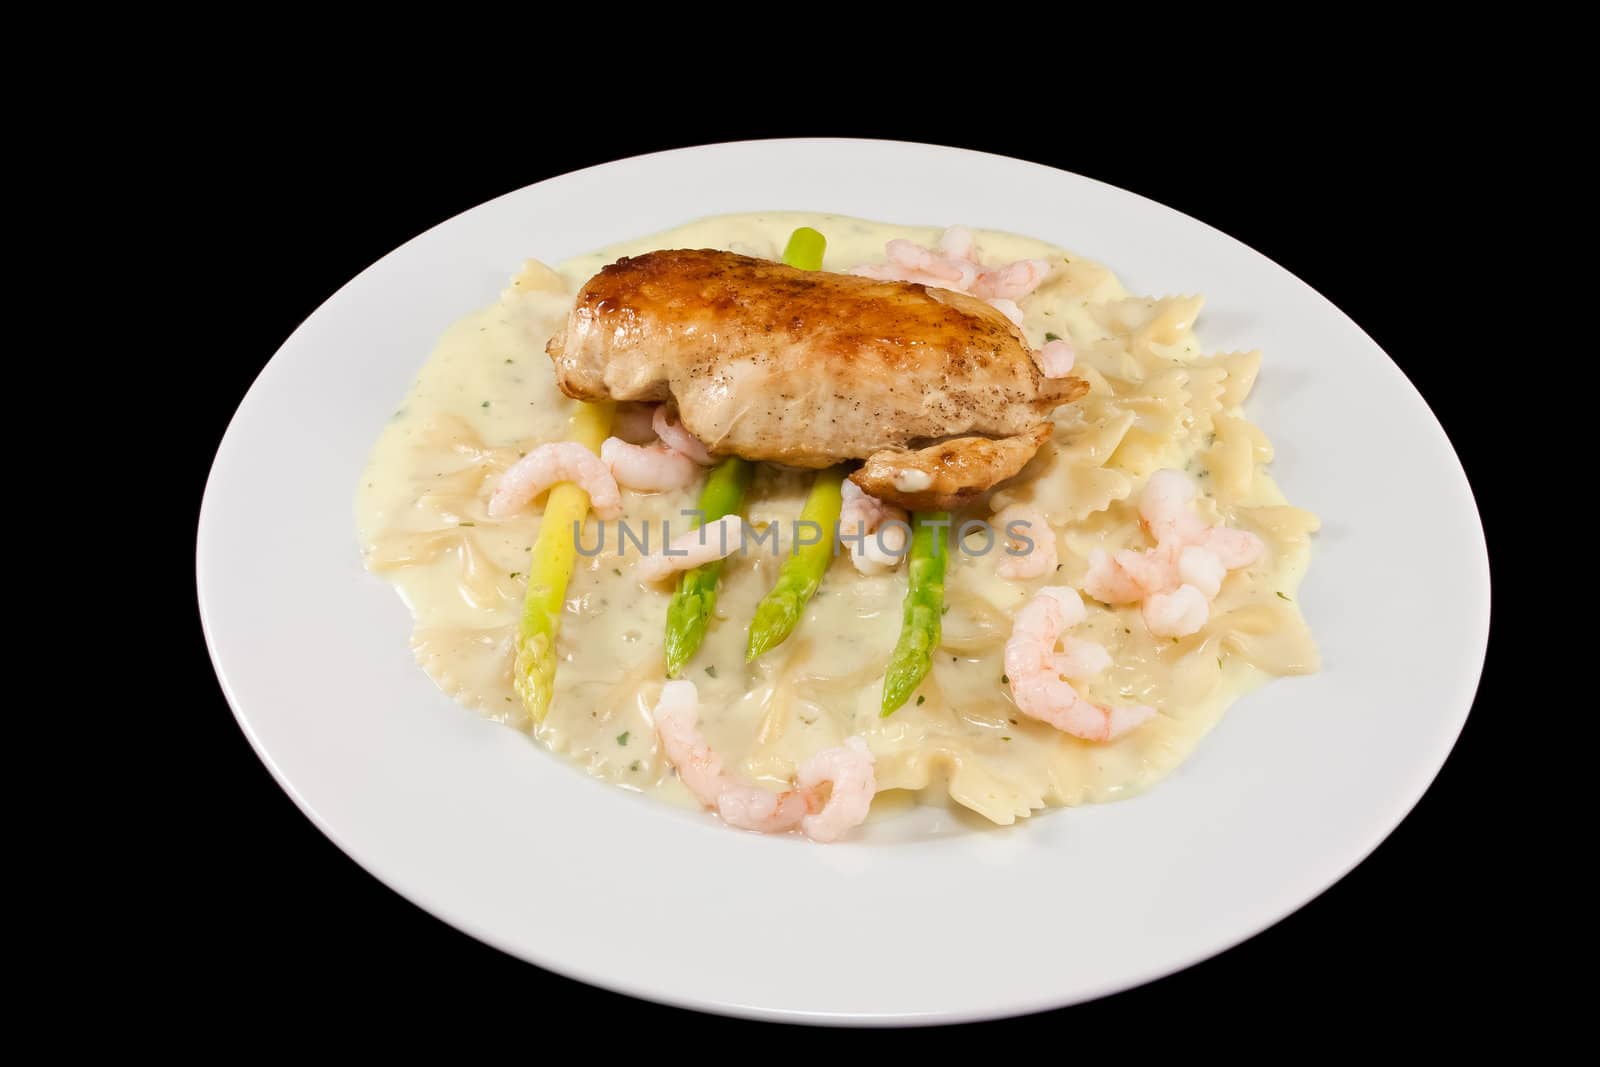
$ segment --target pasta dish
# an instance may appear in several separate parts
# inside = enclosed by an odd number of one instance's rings
[[[448,330],[376,443],[357,496],[364,563],[395,585],[414,616],[412,648],[419,666],[455,700],[532,736],[591,775],[686,807],[709,810],[730,827],[836,841],[913,803],[955,803],[1001,825],[1050,807],[1118,799],[1151,786],[1184,760],[1237,697],[1270,677],[1316,672],[1319,656],[1295,597],[1319,520],[1288,502],[1267,472],[1273,446],[1242,410],[1262,363],[1258,351],[1207,353],[1194,332],[1203,298],[1131,296],[1104,265],[1035,239],[997,232],[892,225],[827,215],[770,212],[710,218],[551,266],[529,260],[499,299]]]

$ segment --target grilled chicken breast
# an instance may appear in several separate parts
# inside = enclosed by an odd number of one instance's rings
[[[949,290],[801,269],[715,250],[671,250],[624,258],[604,268],[581,289],[566,329],[546,345],[562,392],[580,400],[675,402],[682,422],[712,453],[810,468],[869,458],[863,471],[902,472],[855,478],[866,491],[904,507],[953,506],[1017,472],[1049,435],[1041,431],[1051,410],[1087,392],[1086,381],[1043,378],[1020,331],[1002,313],[981,300]]]

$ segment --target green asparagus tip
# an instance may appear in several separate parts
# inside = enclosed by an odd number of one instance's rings
[[[796,525],[796,533],[803,527],[817,538],[802,546],[797,542],[791,555],[783,564],[773,588],[756,606],[748,636],[747,663],[785,641],[798,625],[805,606],[819,587],[833,557],[834,537],[842,505],[841,489],[845,469],[837,467],[817,472]]]
[[[885,676],[881,715],[887,717],[906,702],[925,678],[931,666],[932,656],[941,639],[946,561],[942,539],[950,521],[948,512],[916,513],[912,516],[913,535],[907,558],[908,587],[904,603],[902,629]]]
[[[724,561],[716,560],[684,572],[680,577],[678,589],[668,607],[664,645],[668,677],[676,678],[701,645],[716,603],[717,587]],[[727,457],[712,469],[700,496],[699,508],[708,524],[739,511],[752,476],[753,463],[736,457]]]
[[[808,227],[800,227],[793,232],[783,254],[783,262],[789,266],[804,270],[821,270],[827,239],[818,231]]]

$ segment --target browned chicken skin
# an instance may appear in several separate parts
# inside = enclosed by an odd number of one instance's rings
[[[1003,438],[966,437],[951,439],[913,451],[884,451],[873,454],[850,478],[866,493],[912,510],[945,510],[960,506],[1005,479],[1018,473],[1052,434],[1051,424],[1045,423],[1026,433]]]
[[[1020,330],[984,301],[952,291],[807,270],[715,250],[668,250],[620,260],[604,268],[581,289],[566,329],[547,344],[562,392],[580,400],[675,402],[684,425],[713,453],[816,469],[856,458],[869,461],[853,478],[870,494],[907,507],[952,507],[1016,473],[1048,436],[1046,418],[1053,409],[1088,391],[1080,378],[1044,379]]]

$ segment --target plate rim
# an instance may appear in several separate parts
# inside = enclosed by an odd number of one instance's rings
[[[710,142],[611,159],[517,187],[458,211],[408,238],[360,270],[322,299],[276,347],[241,397],[219,441],[207,473],[195,534],[195,582],[202,632],[215,677],[237,725],[272,778],[310,823],[381,886],[455,929],[511,957],[573,980],[657,1004],[738,1018],[844,1026],[890,1026],[981,1021],[1019,1016],[1094,1001],[1183,971],[1226,952],[1272,928],[1340,883],[1406,820],[1435,781],[1456,746],[1476,703],[1485,669],[1493,604],[1493,581],[1480,503],[1458,451],[1428,400],[1407,373],[1361,325],[1330,298],[1280,263],[1218,227],[1145,195],[1084,174],[1004,154],[921,141],[887,138],[820,137],[816,138],[761,138]],[[323,311],[382,264],[468,215],[545,183],[659,158],[748,145],[823,146],[888,145],[987,158],[1092,183],[1179,216],[1242,249],[1303,287],[1357,330],[1406,386],[1448,448],[1476,520],[1468,532],[1484,600],[1482,627],[1471,651],[1476,657],[1467,705],[1456,714],[1438,759],[1414,763],[1402,802],[1388,810],[1351,856],[1340,858],[1335,876],[1309,878],[1312,888],[1294,890],[1295,902],[1272,914],[1260,913],[1240,933],[1127,978],[1102,983],[1089,992],[1065,1000],[1042,993],[1032,1001],[1001,1010],[839,1013],[717,1002],[636,984],[627,977],[541,957],[523,946],[511,946],[492,929],[384,873],[306,799],[271,754],[249,718],[225,668],[207,602],[204,571],[208,517],[213,514],[218,465],[236,431],[242,412],[278,358]]]

